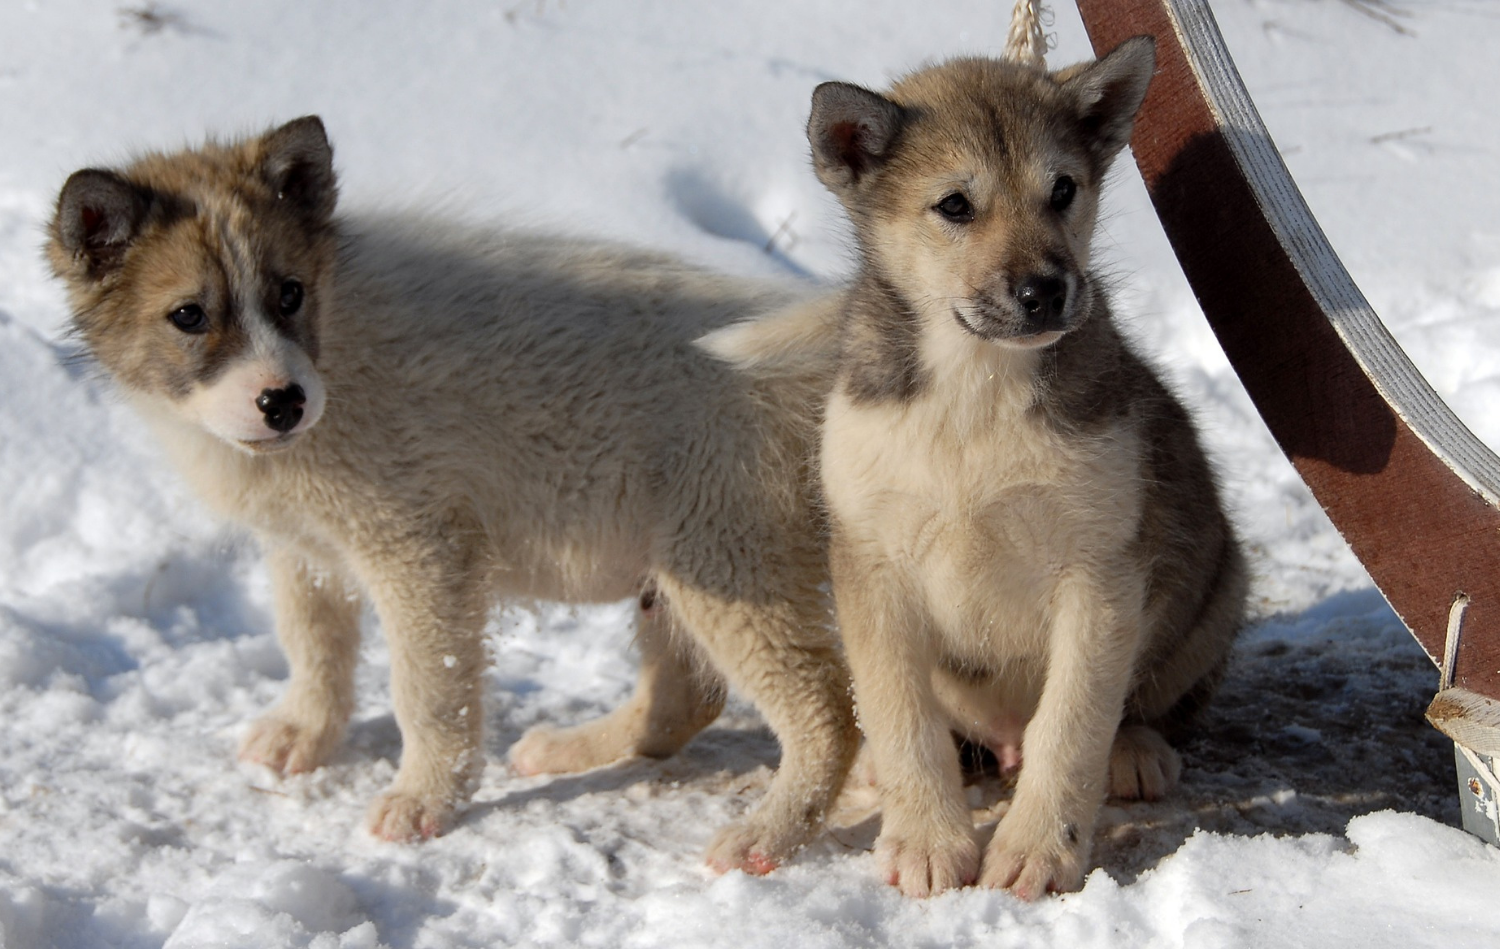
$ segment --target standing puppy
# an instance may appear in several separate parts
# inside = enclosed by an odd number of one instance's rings
[[[885,874],[907,894],[924,895],[975,880],[1028,898],[1080,885],[1098,808],[1106,795],[1156,798],[1175,783],[1180,761],[1158,730],[1205,699],[1225,665],[1246,595],[1246,567],[1186,411],[1120,337],[1088,260],[1106,168],[1127,140],[1154,67],[1154,42],[1144,37],[1128,41],[1102,60],[1052,73],[999,60],[961,59],[914,73],[883,96],[855,86],[828,82],[815,91],[809,129],[817,175],[842,201],[855,225],[862,261],[842,315],[842,362],[824,424],[821,475],[834,526],[831,559],[839,620],[885,807],[878,852]],[[1014,798],[981,862],[950,729],[990,746],[1007,767],[1025,757]]]
[[[843,665],[827,621],[826,550],[807,461],[816,449],[817,415],[834,361],[803,357],[739,373],[694,344],[706,332],[782,306],[828,308],[826,300],[800,304],[783,289],[706,274],[659,256],[609,246],[463,228],[428,220],[335,218],[333,157],[320,120],[309,116],[247,141],[143,158],[121,170],[80,170],[63,186],[48,248],[53,269],[66,283],[77,333],[158,432],[177,464],[211,506],[257,533],[270,560],[278,635],[292,667],[285,699],[250,729],[240,754],[286,774],[317,768],[336,748],[352,709],[361,596],[373,602],[391,650],[392,691],[404,749],[395,781],[370,809],[370,830],[389,840],[431,836],[447,828],[481,770],[481,629],[496,594],[598,602],[641,594],[643,666],[636,697],[616,714],[574,729],[532,732],[514,752],[526,772],[587,769],[631,754],[670,755],[719,713],[722,684],[699,655],[757,702],[783,745],[781,768],[760,806],[710,845],[709,862],[721,869],[769,870],[812,834],[841,782],[857,741]]]

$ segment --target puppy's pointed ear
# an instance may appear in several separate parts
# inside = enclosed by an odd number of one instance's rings
[[[860,86],[839,82],[824,82],[814,89],[808,129],[816,174],[831,191],[841,196],[857,185],[864,176],[884,163],[906,120],[906,109],[882,96]]]
[[[1143,101],[1155,68],[1155,39],[1149,36],[1138,36],[1124,41],[1101,60],[1061,71],[1055,77],[1074,97],[1083,127],[1092,136],[1094,149],[1104,162],[1111,160],[1130,139],[1135,115]]]
[[[60,194],[52,228],[53,242],[61,250],[63,259],[84,263],[88,277],[97,279],[118,267],[129,245],[137,235],[150,205],[149,195],[114,172],[97,169],[85,169],[74,173],[66,181]]]
[[[337,185],[332,163],[332,150],[322,120],[316,116],[306,116],[294,120],[270,132],[261,139],[260,171],[278,198],[319,222],[325,222],[331,217],[337,200]]]

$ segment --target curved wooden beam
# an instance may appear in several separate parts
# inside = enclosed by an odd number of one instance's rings
[[[1159,217],[1210,325],[1274,437],[1400,618],[1442,670],[1446,697],[1478,705],[1480,712],[1449,715],[1445,722],[1482,720],[1500,698],[1500,460],[1466,428],[1434,392],[1390,335],[1346,272],[1299,193],[1243,85],[1204,0],[1077,0],[1094,48],[1101,55],[1131,35],[1152,34],[1157,40],[1158,70],[1136,124],[1131,146]]]

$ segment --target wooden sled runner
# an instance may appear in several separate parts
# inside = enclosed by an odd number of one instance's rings
[[[1500,755],[1500,459],[1471,433],[1432,390],[1374,313],[1336,256],[1293,182],[1238,76],[1205,0],[1076,0],[1094,48],[1101,55],[1128,37],[1149,33],[1157,39],[1158,71],[1135,125],[1132,150],[1162,224],[1213,331],[1276,440],[1397,614],[1440,669],[1439,692],[1427,711],[1428,721],[1455,741],[1465,828],[1500,846],[1500,783],[1495,774]]]

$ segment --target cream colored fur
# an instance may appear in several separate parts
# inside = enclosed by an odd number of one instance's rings
[[[1077,837],[1091,829],[1105,759],[1140,645],[1144,568],[1126,553],[1140,512],[1137,447],[1126,430],[1073,445],[1028,416],[1025,390],[1036,353],[1004,350],[978,340],[950,340],[974,348],[971,362],[983,372],[939,389],[901,412],[861,411],[838,393],[829,406],[823,453],[827,501],[839,520],[834,565],[839,617],[855,678],[861,723],[874,751],[886,813],[881,842],[885,858],[908,891],[937,890],[974,877],[979,855],[972,841],[950,729],[994,746],[1001,755],[1018,744],[1018,724],[1025,723],[1026,764],[1002,834],[1026,836],[1000,855],[1047,863],[1036,885],[1075,881],[1082,869]],[[979,695],[944,663],[994,671],[994,681]],[[939,866],[931,854],[946,851],[953,866]],[[957,336],[963,330],[941,326],[936,331]]]
[[[824,422],[820,470],[833,525],[831,564],[839,622],[885,810],[877,849],[886,877],[910,895],[927,895],[974,880],[1028,897],[1081,884],[1098,808],[1109,790],[1123,797],[1160,797],[1176,779],[1180,761],[1158,730],[1205,695],[1222,669],[1240,619],[1245,590],[1243,562],[1187,415],[1119,337],[1087,264],[1099,189],[1109,160],[1124,142],[1151,69],[1150,44],[1137,40],[1102,62],[1053,75],[1011,64],[965,59],[904,78],[887,97],[838,83],[819,87],[809,127],[819,174],[851,212],[863,260],[842,318],[843,364]],[[965,800],[952,732],[992,747],[1003,764],[1021,766],[1014,799],[982,856]],[[1028,277],[1054,277],[1058,301],[1027,309]]]
[[[661,256],[611,246],[406,218],[330,219],[332,174],[321,126],[308,118],[258,140],[147,159],[119,172],[82,172],[65,188],[53,232],[53,266],[68,283],[81,335],[150,421],[181,472],[216,511],[254,531],[267,553],[275,594],[276,630],[292,668],[285,697],[245,735],[241,755],[285,774],[318,768],[337,747],[351,712],[362,600],[373,605],[390,648],[392,694],[404,744],[397,778],[369,810],[371,832],[392,840],[427,837],[449,829],[482,769],[482,626],[497,596],[596,602],[643,595],[641,684],[628,706],[596,723],[530,732],[511,753],[522,772],[580,770],[632,755],[671,755],[719,713],[725,679],[755,702],[783,744],[782,766],[759,807],[718,835],[707,854],[715,868],[767,872],[813,834],[845,774],[857,744],[844,667],[828,620],[825,539],[809,465],[832,360],[770,358],[738,371],[693,343],[706,332],[791,305],[795,312],[831,306],[772,285],[711,275]],[[184,394],[153,382],[163,364],[198,390],[228,377],[202,354],[215,350],[236,367],[267,332],[261,299],[294,275],[306,284],[307,302],[278,330],[314,365],[322,412],[262,450],[206,428]],[[214,328],[198,335],[178,333],[165,318],[186,300],[201,300]],[[278,262],[219,287],[220,255]],[[308,367],[274,385],[308,384]]]

